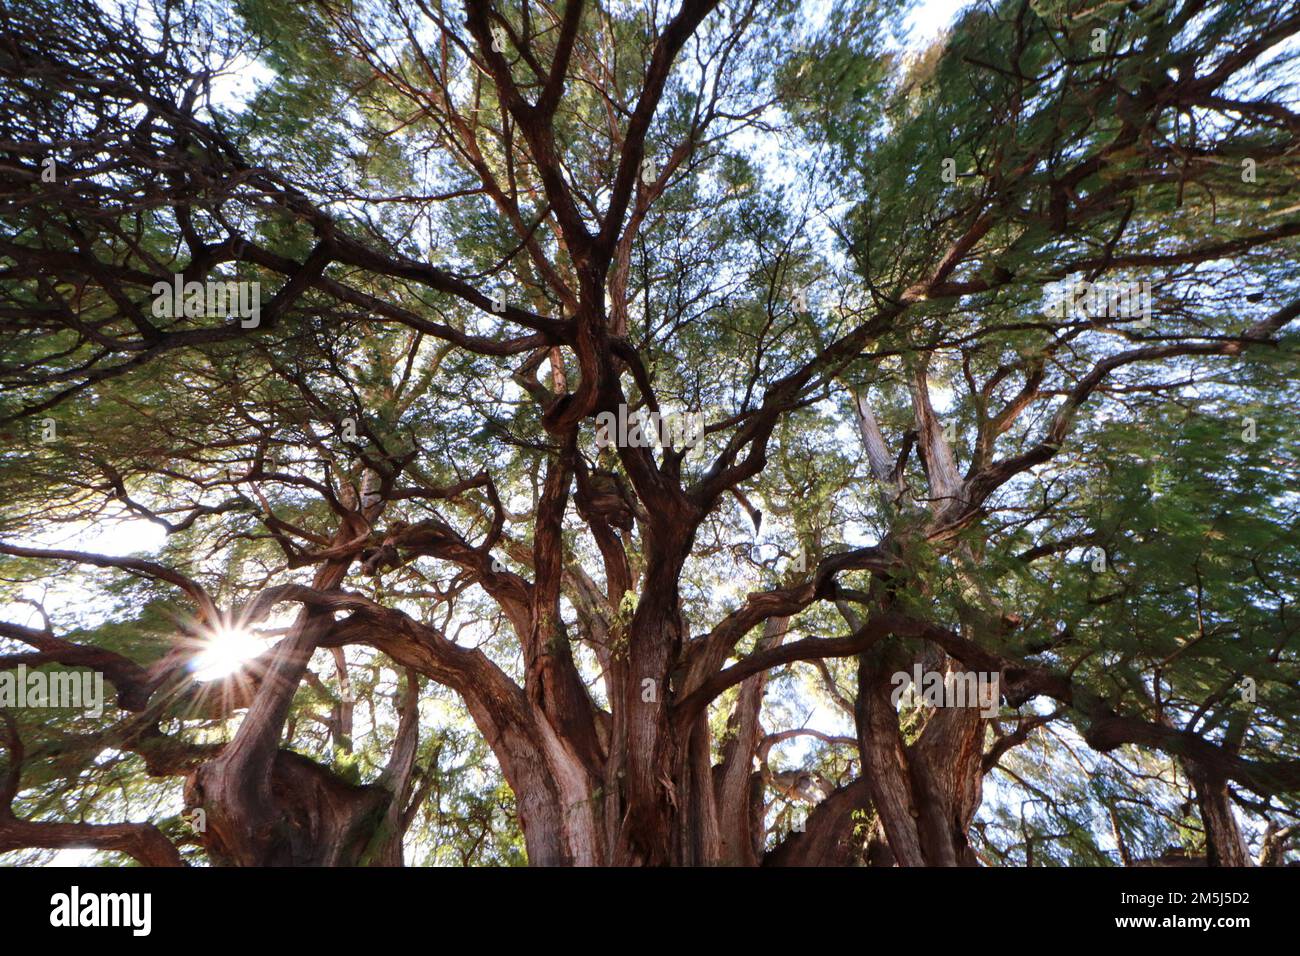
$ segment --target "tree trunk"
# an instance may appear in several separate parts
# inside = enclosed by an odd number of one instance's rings
[[[972,866],[979,865],[968,839],[969,827],[980,804],[982,788],[981,757],[986,722],[975,707],[935,707],[917,740],[909,746],[904,744],[891,694],[890,670],[883,653],[868,653],[860,659],[857,711],[859,743],[873,803],[894,859],[900,866]]]
[[[1207,864],[1213,867],[1247,867],[1253,865],[1232,806],[1226,781],[1189,763],[1187,767],[1196,795],[1200,814],[1205,831]]]
[[[803,832],[792,834],[764,858],[763,865],[780,867],[849,866],[862,862],[865,850],[864,841],[855,836],[858,823],[853,812],[867,809],[871,801],[870,787],[865,779],[860,778],[836,790],[819,803],[808,816]]]
[[[624,809],[614,861],[622,865],[671,865],[690,860],[717,862],[716,818],[711,772],[707,768],[707,728],[675,726],[670,702],[684,676],[673,674],[688,635],[680,609],[678,581],[691,546],[693,525],[666,515],[646,528],[647,567],[645,581],[630,629],[628,645],[628,671],[621,702],[626,715],[621,755],[625,765],[621,788]],[[694,846],[680,824],[693,819],[706,829],[704,846]]]

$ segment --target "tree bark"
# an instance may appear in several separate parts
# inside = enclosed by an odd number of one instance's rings
[[[1212,867],[1248,867],[1253,865],[1235,813],[1232,807],[1226,780],[1201,769],[1190,763],[1186,766],[1195,791],[1206,840],[1206,863]]]

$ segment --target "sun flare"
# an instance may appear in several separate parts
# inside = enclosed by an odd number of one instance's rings
[[[202,650],[192,659],[191,665],[196,680],[203,682],[217,680],[236,671],[249,660],[261,653],[264,648],[263,644],[246,630],[234,627],[222,627],[203,640]]]

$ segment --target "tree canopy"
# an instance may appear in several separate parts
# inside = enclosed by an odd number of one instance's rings
[[[1300,310],[1300,9],[1281,0],[981,0],[936,35],[909,34],[903,2],[447,0],[17,0],[0,12],[0,676],[102,674],[103,709],[25,705],[0,682],[0,848],[21,863],[80,846],[105,863],[248,865],[1278,865],[1296,857],[1300,801],[1300,558],[1296,356]],[[992,698],[951,700],[967,678]]]

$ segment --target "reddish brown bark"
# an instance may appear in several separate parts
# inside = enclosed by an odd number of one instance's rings
[[[1206,851],[1206,864],[1212,867],[1245,867],[1253,865],[1235,813],[1232,806],[1226,780],[1191,765],[1188,769],[1205,833]]]

